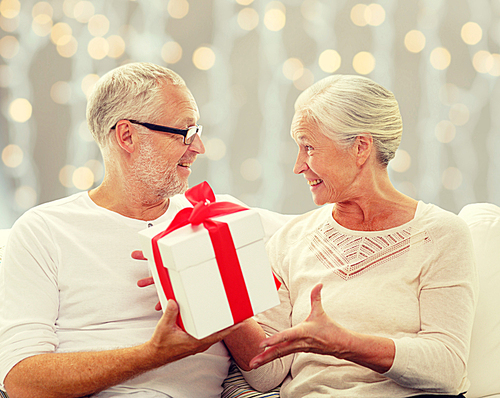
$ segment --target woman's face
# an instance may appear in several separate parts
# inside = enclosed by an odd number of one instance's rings
[[[298,146],[298,154],[293,173],[304,175],[310,187],[314,203],[318,205],[347,201],[353,198],[354,190],[354,184],[358,171],[356,164],[356,158],[354,154],[354,149],[344,149],[320,132],[317,128],[301,115],[296,113],[293,120],[291,134]]]

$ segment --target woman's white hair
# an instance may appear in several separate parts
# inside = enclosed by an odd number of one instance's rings
[[[178,74],[167,68],[150,63],[129,63],[112,70],[101,77],[95,85],[88,99],[86,116],[89,129],[94,138],[101,148],[105,148],[109,140],[111,128],[121,119],[130,119],[153,123],[158,123],[161,119],[165,110],[164,102],[161,97],[165,84],[185,86],[185,82]]]
[[[333,75],[318,81],[303,92],[297,99],[295,103],[295,111],[309,122],[314,123],[323,134],[345,148],[349,147],[359,135],[370,132],[377,152],[377,158],[382,165],[387,165],[394,157],[401,140],[402,132],[402,120],[397,102],[392,92],[365,77],[354,75]]]

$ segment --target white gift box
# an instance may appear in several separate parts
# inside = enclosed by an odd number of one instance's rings
[[[175,298],[179,306],[181,318],[186,332],[200,339],[234,324],[233,318],[215,256],[208,230],[202,226],[185,225],[158,240],[158,245],[163,264],[167,268]],[[212,218],[212,220],[227,223],[231,234],[254,315],[278,305],[279,299],[275,283],[263,241],[264,233],[259,214],[254,210],[246,210],[231,214]],[[167,307],[167,299],[161,285],[153,254],[152,239],[166,229],[169,223],[163,223],[139,232],[143,254],[148,260],[163,310]]]

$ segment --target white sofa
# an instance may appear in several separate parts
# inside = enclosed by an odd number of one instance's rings
[[[469,225],[472,235],[476,252],[480,291],[471,344],[470,356],[468,363],[468,372],[471,385],[466,398],[500,398],[500,207],[490,204],[472,204],[464,207],[459,214]],[[223,398],[279,397],[279,390],[263,394],[253,391],[246,383],[236,367],[232,365],[229,376],[224,384]],[[8,230],[0,230],[0,263],[3,252],[3,248],[8,235]]]

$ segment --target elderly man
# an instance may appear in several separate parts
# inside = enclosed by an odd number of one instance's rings
[[[196,125],[199,115],[195,100],[182,79],[169,69],[146,63],[134,63],[114,69],[100,79],[88,101],[87,115],[89,127],[102,152],[106,171],[102,184],[95,189],[42,205],[27,211],[13,226],[0,271],[0,386],[12,397],[79,397],[86,396],[113,397],[128,394],[143,397],[220,397],[221,385],[229,366],[227,350],[220,341],[231,331],[224,331],[200,340],[194,339],[176,326],[177,305],[171,300],[163,316],[153,308],[158,300],[154,286],[139,289],[136,282],[149,277],[147,262],[133,260],[130,255],[138,246],[138,231],[155,224],[171,220],[178,211],[190,204],[182,194],[187,188],[191,165],[205,149],[200,138],[201,126]],[[269,236],[286,220],[285,216],[263,211],[264,228]]]

